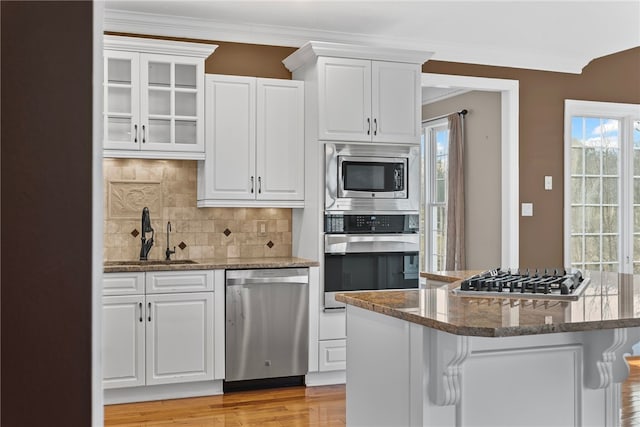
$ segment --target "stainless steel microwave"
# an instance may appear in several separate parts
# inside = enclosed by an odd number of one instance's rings
[[[325,148],[326,159],[325,178],[325,211],[399,212],[418,212],[419,147],[372,144],[340,144],[326,143]]]

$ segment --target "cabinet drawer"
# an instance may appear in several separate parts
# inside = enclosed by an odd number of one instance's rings
[[[345,338],[340,340],[333,340],[319,341],[319,371],[323,371],[346,370],[346,342]]]
[[[150,294],[176,292],[191,292],[214,291],[214,280],[213,271],[209,270],[198,270],[194,271],[146,272],[146,293]]]
[[[346,315],[345,310],[328,310],[324,311],[321,311],[319,317],[319,340],[331,340],[342,339],[346,337]]]
[[[144,294],[144,272],[119,272],[117,273],[107,273],[103,275],[103,295],[127,295]]]

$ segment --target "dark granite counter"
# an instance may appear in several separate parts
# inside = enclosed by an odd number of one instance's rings
[[[292,257],[273,257],[271,258],[232,258],[210,259],[199,259],[188,262],[180,260],[167,262],[159,261],[109,261],[105,262],[104,269],[104,273],[121,272],[167,271],[202,270],[229,269],[279,268],[300,267],[308,267],[319,266],[318,262],[302,258]]]
[[[457,335],[497,337],[584,331],[633,327],[640,327],[640,275],[623,274],[587,271],[584,275],[592,280],[578,301],[552,301],[509,298],[483,298],[454,295],[451,290],[458,287],[460,281],[480,272],[476,271],[459,271],[455,272],[421,273],[421,277],[428,279],[425,289],[402,291],[379,291],[338,294],[335,299],[344,303]]]

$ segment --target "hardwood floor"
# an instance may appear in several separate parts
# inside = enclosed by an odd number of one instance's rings
[[[259,426],[285,427],[290,426],[321,426],[342,427],[346,425],[345,416],[345,386],[340,385],[320,387],[294,387],[246,392],[236,392],[218,396],[105,406],[105,426],[126,427],[182,426],[193,427],[232,426],[236,427]],[[629,378],[621,385],[622,404],[621,427],[640,426],[640,358],[629,359],[630,373]]]
[[[637,357],[627,359],[630,367],[630,374],[626,381],[622,384],[621,391],[621,404],[622,408],[621,421],[621,427],[625,427],[640,426],[640,358]]]
[[[228,426],[240,427],[255,426],[276,427],[299,426],[345,426],[345,385],[318,387],[296,387],[244,392],[237,392],[216,396],[105,406],[105,426],[129,427],[182,426],[195,427]]]

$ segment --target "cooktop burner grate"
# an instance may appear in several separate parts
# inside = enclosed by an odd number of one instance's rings
[[[462,282],[459,288],[453,289],[453,293],[463,296],[542,299],[577,300],[586,287],[590,279],[583,278],[580,270],[548,269],[531,271],[526,270],[498,269],[487,271],[467,279]]]

